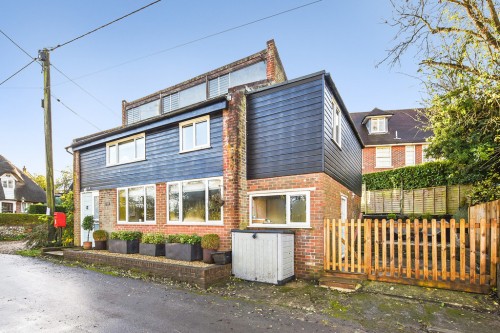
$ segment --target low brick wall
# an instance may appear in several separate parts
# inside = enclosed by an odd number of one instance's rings
[[[226,265],[214,265],[207,267],[186,266],[175,264],[133,258],[109,256],[96,253],[91,253],[82,251],[68,250],[64,250],[64,260],[79,261],[92,264],[99,264],[112,266],[127,269],[134,269],[157,276],[169,278],[176,281],[191,283],[205,289],[214,284],[231,276],[232,269],[230,264]]]

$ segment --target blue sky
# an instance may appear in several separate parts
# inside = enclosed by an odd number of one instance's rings
[[[204,1],[200,0],[174,1],[163,0],[159,3],[90,35],[51,52],[51,62],[93,96],[89,95],[52,69],[52,93],[68,106],[102,130],[121,125],[121,100],[134,100],[264,49],[268,40],[274,38],[289,79],[323,70],[330,72],[349,112],[369,111],[375,107],[383,109],[409,108],[419,106],[423,95],[419,81],[414,78],[417,69],[412,57],[408,56],[400,66],[392,69],[385,65],[375,68],[390,46],[395,31],[383,22],[391,16],[390,1],[337,1],[327,0],[260,22],[166,52],[158,52],[183,43],[310,2],[306,0],[272,1]],[[61,44],[153,1],[105,0],[51,0],[47,1],[17,0],[0,2],[0,28],[31,55],[36,56],[39,49]],[[0,113],[3,117],[0,144],[0,153],[19,167],[26,166],[31,173],[45,174],[45,157],[43,129],[43,110],[41,106],[43,77],[40,66],[35,63],[0,87]],[[76,116],[56,101],[52,100],[54,162],[56,178],[61,170],[72,164],[72,157],[63,149],[75,138],[99,131]],[[0,34],[0,82],[28,63],[29,58]]]

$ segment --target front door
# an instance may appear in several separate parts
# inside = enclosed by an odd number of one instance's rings
[[[94,220],[94,231],[99,229],[99,191],[93,191],[91,192],[81,192],[81,223],[85,217],[89,215],[93,216]],[[92,232],[91,230],[89,236],[87,231],[82,228],[81,231],[81,246],[85,240],[86,242],[88,237],[89,241],[92,241],[94,247],[94,241],[92,236]]]

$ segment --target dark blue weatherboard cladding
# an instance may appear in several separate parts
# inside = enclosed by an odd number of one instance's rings
[[[349,124],[347,117],[349,117],[348,112],[342,112],[341,127],[342,136],[341,141],[341,148],[333,141],[333,124],[332,120],[333,114],[331,99],[333,96],[332,89],[327,85],[325,85],[325,114],[324,122],[325,172],[346,187],[355,193],[361,196],[362,178],[361,170],[362,166],[362,147],[355,133],[355,129]]]
[[[105,144],[81,151],[80,159],[81,175],[81,189],[97,190],[180,180],[222,176],[222,113],[210,115],[210,136],[211,148],[179,154],[179,127],[178,123],[154,130],[146,133],[146,160],[132,163],[106,167],[106,148]]]
[[[247,103],[247,171],[248,179],[253,179],[319,172],[323,171],[322,153],[323,131],[322,122],[324,102],[323,104],[323,76],[319,75],[299,81],[254,93],[248,96]]]

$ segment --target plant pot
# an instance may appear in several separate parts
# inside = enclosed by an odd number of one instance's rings
[[[139,241],[140,240],[137,239],[133,240],[109,240],[108,243],[108,248],[109,252],[127,254],[139,253]]]
[[[220,265],[230,264],[232,261],[232,252],[230,251],[221,251],[217,252],[214,252],[212,255],[213,259],[215,264]]]
[[[92,248],[92,242],[88,241],[84,242],[83,243],[83,249],[86,250],[91,250]]]
[[[143,255],[154,256],[164,256],[165,254],[165,244],[154,244],[140,243],[139,246],[139,254]]]
[[[192,244],[169,243],[165,243],[165,257],[170,259],[186,261],[194,261],[202,259],[202,249],[200,244],[190,245]]]
[[[213,264],[214,262],[213,257],[212,259],[212,254],[216,252],[216,250],[212,249],[203,249],[203,262],[209,264]]]
[[[94,249],[97,250],[106,250],[107,248],[107,240],[101,241],[99,241],[95,240],[94,242],[95,244]]]

